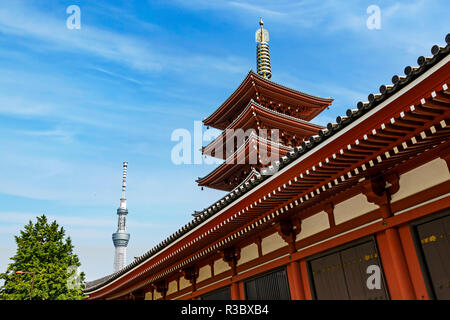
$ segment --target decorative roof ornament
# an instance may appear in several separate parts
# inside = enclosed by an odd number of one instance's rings
[[[270,57],[269,48],[269,32],[263,28],[263,22],[261,17],[260,20],[260,29],[257,30],[255,34],[255,40],[257,43],[257,73],[265,78],[270,79],[272,74],[271,73]]]

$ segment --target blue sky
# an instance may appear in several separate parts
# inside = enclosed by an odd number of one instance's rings
[[[250,69],[256,70],[254,33],[261,15],[269,32],[273,81],[312,94],[336,99],[332,106],[317,117],[315,123],[326,124],[375,92],[395,74],[402,74],[405,65],[415,65],[418,55],[430,55],[431,45],[444,43],[444,37],[450,30],[447,0],[383,1],[215,1],[208,0],[160,1],[18,1],[0,0],[0,250],[0,272],[4,271],[15,250],[14,236],[31,219],[43,213],[58,221],[72,238],[88,281],[112,273],[114,251],[111,236],[116,228],[123,161],[129,161],[127,194],[129,211],[127,228],[131,235],[128,251],[128,263],[136,256],[142,254],[191,219],[191,213],[204,208],[222,196],[222,192],[198,189],[194,180],[214,169],[214,165],[176,165],[171,162],[171,150],[177,144],[169,139],[175,129],[184,128],[192,132],[194,124],[214,111],[237,87]],[[68,30],[66,7],[77,4],[81,10],[81,30]],[[369,30],[366,26],[369,5],[378,5],[381,10],[381,30]]]

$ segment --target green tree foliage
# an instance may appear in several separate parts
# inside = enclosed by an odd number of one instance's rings
[[[24,231],[20,231],[20,236],[14,236],[17,246],[16,255],[9,259],[13,261],[9,265],[5,273],[0,274],[0,278],[5,280],[4,284],[0,289],[0,299],[11,300],[25,300],[30,298],[30,291],[34,274],[18,274],[17,271],[30,272],[35,273],[32,295],[32,300],[80,300],[85,298],[82,292],[84,280],[84,273],[77,275],[75,270],[81,265],[77,255],[73,253],[73,246],[69,236],[64,240],[65,230],[54,221],[48,224],[46,216],[37,217],[35,225],[31,220],[25,227]],[[81,287],[75,284],[81,282]]]

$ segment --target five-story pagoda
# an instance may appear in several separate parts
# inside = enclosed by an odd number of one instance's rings
[[[269,32],[263,28],[263,21],[260,19],[260,28],[256,31],[255,38],[257,45],[257,73],[250,71],[240,85],[217,110],[203,121],[204,125],[224,131],[218,137],[202,149],[202,154],[225,160],[218,167],[206,176],[197,180],[198,185],[226,191],[230,191],[261,173],[261,168],[269,166],[276,160],[318,133],[324,127],[310,122],[315,117],[333,102],[332,98],[322,98],[291,89],[269,80],[272,74],[271,70],[269,48]]]

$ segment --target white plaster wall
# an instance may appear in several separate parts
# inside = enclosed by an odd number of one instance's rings
[[[162,295],[158,292],[155,290],[154,293],[154,300],[158,300],[158,299],[162,298]]]
[[[258,258],[258,249],[257,245],[253,243],[245,247],[241,248],[241,252],[239,262],[238,260],[238,265],[240,265],[247,262],[252,260]]]
[[[169,295],[177,291],[177,283],[174,279],[174,281],[169,282],[168,287],[167,295]]]
[[[183,275],[180,279],[180,290],[184,290],[183,289],[190,286],[192,284],[189,281],[184,278],[184,277]]]
[[[199,275],[197,281],[197,283],[207,279],[211,277],[211,269],[209,265],[205,265],[199,269]]]
[[[450,176],[446,161],[440,158],[437,158],[427,163],[401,175],[399,182],[400,187],[397,193],[396,192],[392,197],[391,203],[397,201],[406,197],[424,190],[441,183],[449,180]]]
[[[328,215],[324,210],[318,213],[307,218],[302,220],[301,227],[301,232],[297,236],[296,240],[300,240],[322,231],[330,227],[329,222]]]
[[[214,274],[217,275],[223,272],[227,271],[231,269],[227,263],[221,259],[219,259],[214,262]]]
[[[262,239],[262,254],[264,255],[287,245],[287,244],[281,237],[277,232],[275,232],[269,236]]]
[[[358,195],[339,203],[335,205],[334,210],[334,216],[336,224],[340,224],[347,221],[362,215],[371,211],[379,208],[378,206],[372,203],[368,202],[366,196],[363,194],[358,194]]]

